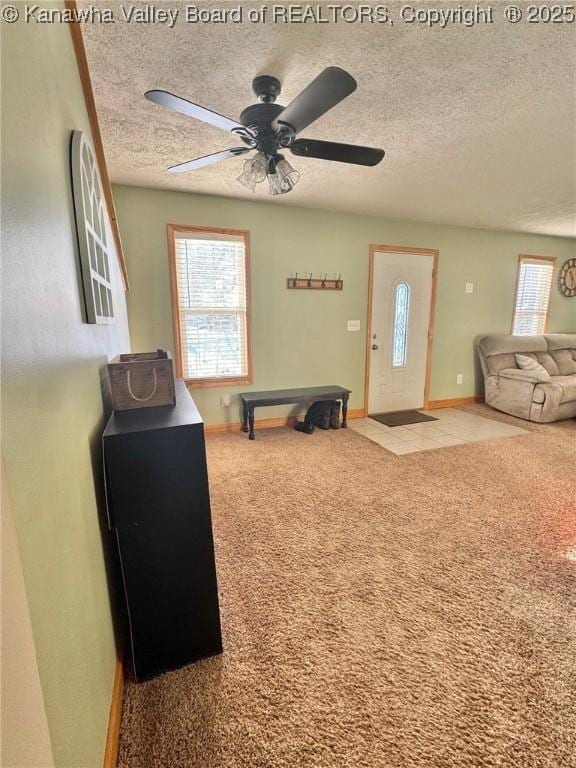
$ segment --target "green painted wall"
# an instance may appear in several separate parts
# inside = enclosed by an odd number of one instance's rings
[[[96,326],[83,323],[78,277],[69,166],[69,143],[72,129],[90,130],[68,26],[64,24],[28,24],[22,21],[2,28],[2,446],[30,614],[33,637],[54,762],[57,768],[102,768],[116,656],[93,473],[100,452],[99,437],[103,415],[99,370],[111,356],[130,348],[126,311],[120,278],[116,273],[117,322],[110,326]],[[39,734],[29,730],[27,739],[37,739]]]
[[[477,334],[510,331],[518,255],[524,253],[557,256],[560,262],[576,252],[574,240],[410,222],[207,196],[116,185],[114,192],[131,282],[128,304],[133,349],[145,350],[163,347],[174,349],[167,251],[166,223],[246,228],[252,233],[253,342],[254,389],[337,383],[352,389],[351,408],[363,407],[369,243],[436,248],[440,250],[438,291],[431,389],[432,400],[471,395],[476,391],[473,340]],[[344,275],[344,291],[324,293],[286,290],[286,278],[295,271]],[[248,387],[199,389],[193,394],[207,423],[238,421],[238,407],[224,408],[220,403],[221,395]],[[573,331],[576,326],[576,300],[563,298],[554,285],[550,321],[551,331]],[[347,332],[346,320],[361,319],[361,333]],[[280,409],[259,409],[260,419],[282,414]],[[474,294],[464,294],[465,282],[475,283]],[[456,385],[456,373],[464,373],[464,385]]]

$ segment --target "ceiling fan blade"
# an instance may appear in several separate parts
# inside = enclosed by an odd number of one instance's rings
[[[277,117],[273,123],[273,127],[277,128],[283,124],[289,124],[297,134],[328,111],[353,92],[356,88],[357,84],[353,77],[341,68],[335,67],[328,67],[315,78]]]
[[[232,148],[222,151],[197,158],[168,168],[168,171],[172,173],[181,173],[199,169],[203,167],[217,163],[246,153],[253,150],[249,147],[240,147],[236,148]]]
[[[385,150],[361,146],[302,138],[296,140],[289,147],[292,153],[298,156],[316,158],[320,159],[367,166],[375,166],[382,160],[385,154]]]
[[[144,94],[147,99],[159,105],[209,124],[227,131],[236,131],[240,130],[243,134],[250,131],[236,121],[215,112],[205,107],[201,106],[163,90],[150,90]]]

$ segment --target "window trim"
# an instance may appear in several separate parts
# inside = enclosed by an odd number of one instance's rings
[[[252,311],[251,288],[251,261],[250,230],[190,225],[184,225],[169,223],[167,227],[169,267],[170,274],[175,360],[176,376],[184,380],[187,385],[196,388],[203,388],[223,386],[232,386],[253,383],[252,352],[252,334],[251,319]],[[216,377],[200,379],[185,379],[183,373],[180,316],[181,309],[179,303],[177,283],[175,237],[177,233],[203,233],[239,236],[243,238],[245,249],[246,320],[246,344],[248,371],[246,376],[222,377]]]
[[[518,292],[520,284],[520,279],[522,263],[525,260],[546,262],[552,264],[553,272],[556,268],[557,257],[552,257],[527,254],[519,254],[517,262],[517,268],[515,288],[513,300],[511,327],[510,334],[514,336],[514,329],[516,313],[516,308],[518,297]],[[553,273],[544,326],[544,334],[548,331],[550,308],[552,296],[552,288],[554,284],[554,275]]]

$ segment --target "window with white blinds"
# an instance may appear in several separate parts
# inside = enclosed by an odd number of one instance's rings
[[[543,257],[535,257],[521,256],[519,260],[512,334],[517,335],[536,335],[545,333],[555,260]]]
[[[186,381],[209,384],[250,382],[251,372],[249,329],[249,270],[248,233],[243,231],[175,228],[170,225],[169,230],[173,243],[171,248],[175,327],[179,342],[177,353],[181,375]]]

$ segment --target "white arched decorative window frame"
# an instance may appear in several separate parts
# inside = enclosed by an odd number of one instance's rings
[[[407,357],[408,331],[408,326],[410,303],[410,286],[405,281],[400,281],[395,285],[394,292],[393,328],[392,337],[392,368],[406,367]]]
[[[80,261],[85,301],[87,322],[95,324],[109,324],[114,322],[113,290],[110,266],[111,258],[114,254],[106,205],[103,197],[101,180],[93,148],[87,135],[79,130],[72,133],[71,150],[71,162],[74,204]]]

